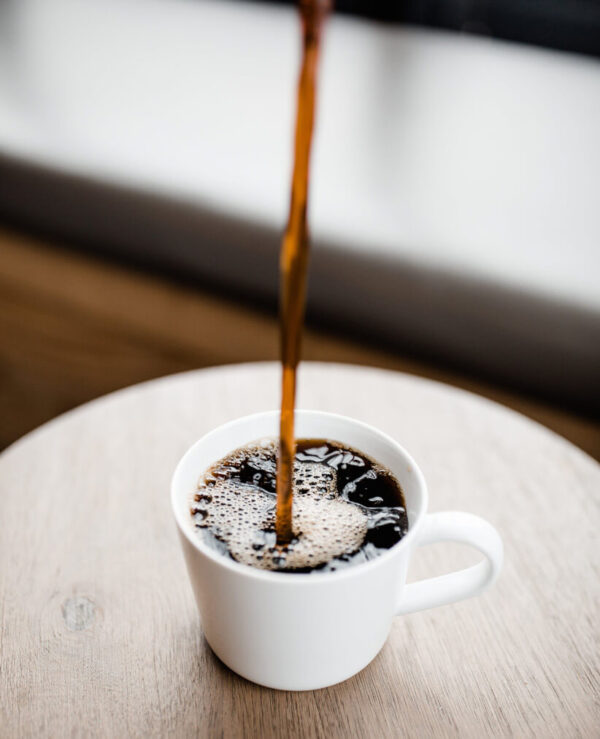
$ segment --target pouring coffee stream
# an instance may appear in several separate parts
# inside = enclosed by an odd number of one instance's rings
[[[294,419],[297,368],[300,358],[302,326],[304,317],[306,283],[309,249],[307,218],[307,206],[309,182],[309,168],[315,109],[315,95],[321,35],[324,20],[331,7],[331,0],[300,0],[299,6],[303,35],[302,62],[298,88],[293,172],[289,216],[280,251],[280,350],[282,369],[282,385],[279,446],[277,460],[276,499],[276,532],[278,545],[288,544],[294,536],[292,525],[293,479],[295,450]]]

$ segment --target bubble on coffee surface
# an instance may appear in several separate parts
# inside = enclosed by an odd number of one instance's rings
[[[370,559],[399,540],[406,531],[406,516],[399,486],[388,472],[365,457],[334,443],[317,440],[299,440],[294,468],[293,526],[295,537],[289,545],[279,546],[276,542],[275,525],[276,441],[264,440],[235,451],[212,466],[201,479],[191,505],[192,521],[201,532],[206,542],[237,561],[261,569],[303,572],[330,570]],[[373,482],[383,489],[383,495],[371,495]]]

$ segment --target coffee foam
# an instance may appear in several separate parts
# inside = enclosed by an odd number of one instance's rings
[[[225,544],[234,558],[244,564],[265,570],[315,568],[345,554],[351,554],[360,548],[367,531],[368,517],[362,509],[338,496],[335,470],[325,464],[296,462],[294,472],[293,528],[296,538],[288,546],[276,547],[275,522],[275,496],[253,485],[230,479],[224,479],[231,468],[250,458],[254,467],[274,473],[273,443],[235,452],[213,468],[200,485],[192,509],[196,526],[209,530]]]

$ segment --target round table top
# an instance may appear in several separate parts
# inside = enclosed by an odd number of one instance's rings
[[[255,686],[229,671],[214,656],[205,642],[170,511],[169,481],[177,461],[191,443],[217,425],[244,414],[278,406],[280,369],[272,362],[215,368],[164,378],[115,393],[66,414],[23,438],[0,456],[0,588],[1,640],[0,723],[8,736],[123,735],[290,736],[592,736],[598,729],[598,546],[600,466],[571,444],[531,421],[482,398],[436,383],[385,371],[339,365],[303,364],[300,377],[299,406],[333,411],[362,419],[392,435],[413,453],[429,482],[431,510],[462,509],[487,517],[503,534],[506,552],[505,567],[496,586],[477,599],[395,619],[388,642],[374,662],[351,680],[321,691],[289,694]],[[453,544],[419,549],[411,564],[411,579],[439,573],[471,562],[476,555]]]

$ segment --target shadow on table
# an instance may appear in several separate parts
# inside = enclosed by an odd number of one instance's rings
[[[390,692],[390,683],[382,677],[390,655],[385,655],[389,648],[385,646],[372,662],[358,674],[348,680],[328,688],[310,691],[280,691],[260,686],[234,673],[217,657],[203,637],[202,641],[217,684],[214,689],[222,703],[221,719],[211,728],[228,736],[322,736],[326,735],[345,736],[375,736],[391,732],[393,727],[389,722],[397,713],[396,693],[409,692],[408,686],[396,682]]]

